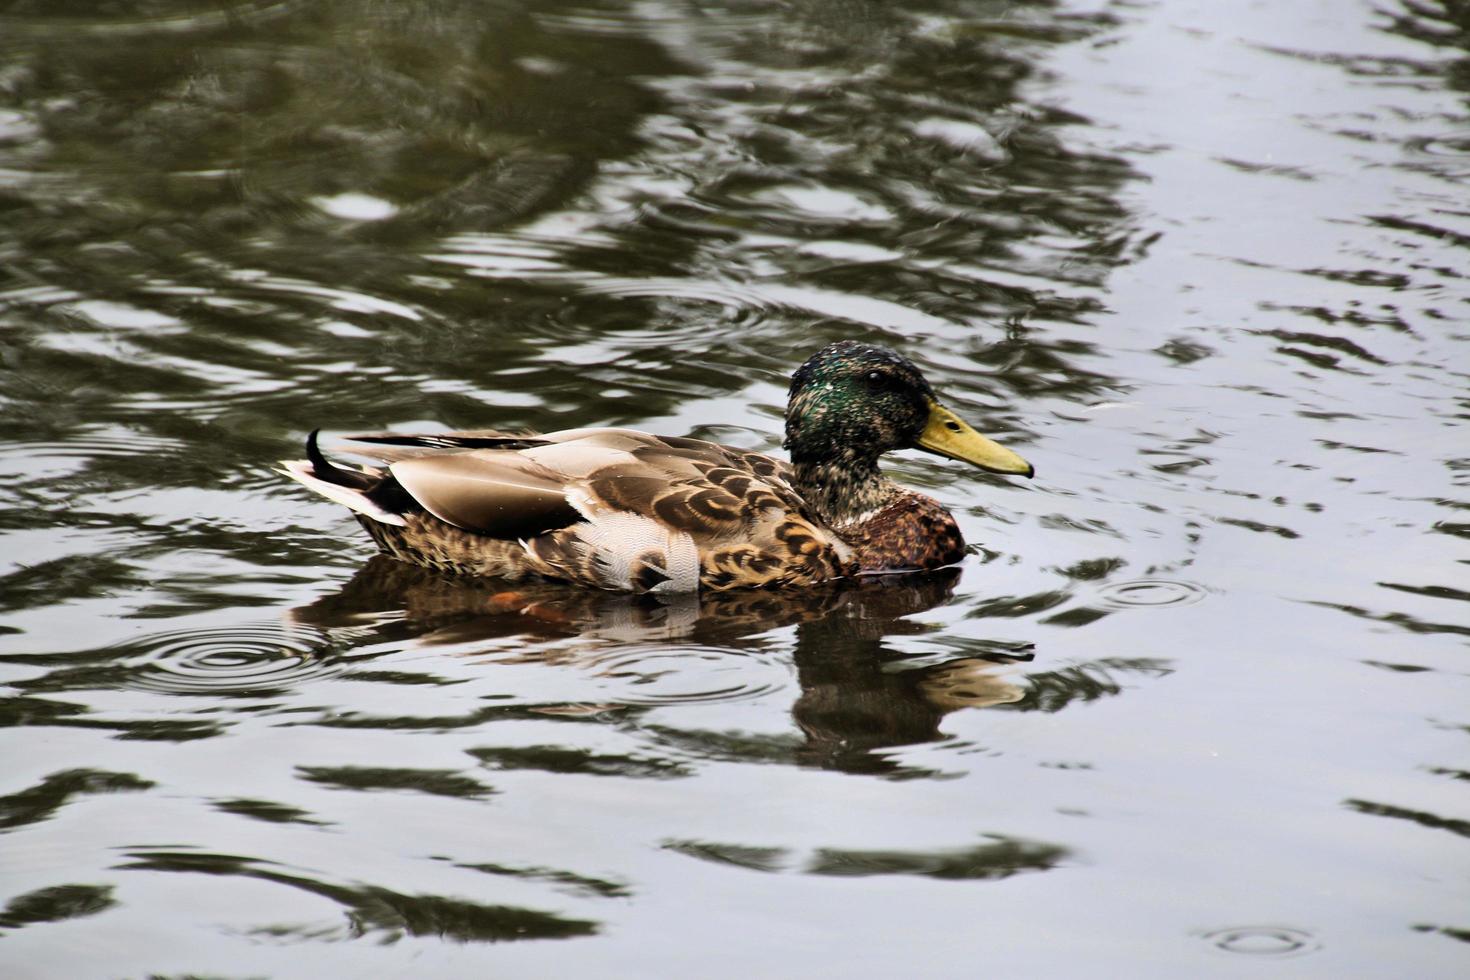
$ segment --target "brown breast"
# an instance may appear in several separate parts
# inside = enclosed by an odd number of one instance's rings
[[[839,533],[854,548],[862,571],[936,568],[956,562],[964,555],[964,542],[956,521],[938,502],[922,494],[906,492],[865,522],[839,529]]]

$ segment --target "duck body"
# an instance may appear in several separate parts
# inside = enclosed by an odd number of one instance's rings
[[[660,436],[626,428],[586,428],[528,436],[488,430],[424,434],[376,433],[346,437],[352,452],[373,462],[353,469],[328,461],[310,436],[306,460],[284,461],[281,472],[351,509],[381,550],[394,558],[463,575],[513,579],[534,576],[603,589],[658,593],[757,587],[796,587],[869,573],[936,568],[960,560],[964,546],[958,525],[938,501],[888,481],[876,468],[879,453],[912,445],[1002,471],[1031,474],[1030,464],[975,433],[938,404],[916,367],[887,349],[845,341],[817,352],[794,377],[787,417],[787,442],[793,461],[691,438]]]

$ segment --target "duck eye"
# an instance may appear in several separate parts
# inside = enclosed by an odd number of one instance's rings
[[[876,392],[886,390],[890,385],[890,379],[888,375],[883,372],[874,370],[867,373],[864,379],[866,384],[869,389]]]

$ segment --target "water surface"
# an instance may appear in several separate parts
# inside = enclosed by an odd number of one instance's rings
[[[1236,976],[1265,960],[1281,975],[1462,976],[1470,941],[1469,399],[1470,21],[1449,1],[1329,4],[800,0],[794,3],[142,0],[0,4],[0,748],[0,962],[15,976],[1085,975]],[[916,360],[954,409],[1037,464],[1035,482],[988,476],[927,455],[900,453],[889,469],[953,508],[973,549],[960,569],[848,588],[661,602],[536,585],[458,582],[379,560],[346,512],[270,472],[312,429],[630,425],[777,452],[787,376],[815,347],[846,336],[895,346]]]

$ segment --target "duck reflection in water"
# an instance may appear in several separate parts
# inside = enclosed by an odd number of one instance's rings
[[[330,631],[352,646],[410,642],[419,646],[470,646],[519,638],[532,643],[516,660],[571,663],[611,643],[675,640],[702,645],[727,645],[783,627],[796,626],[794,658],[800,690],[792,715],[807,740],[797,754],[800,763],[852,771],[882,771],[899,768],[874,750],[939,740],[943,715],[959,709],[1020,701],[1025,689],[999,675],[1005,664],[1030,659],[1031,653],[998,647],[993,652],[903,669],[904,655],[884,644],[888,636],[922,634],[936,628],[907,618],[949,601],[960,573],[958,568],[844,581],[800,590],[746,590],[660,598],[585,590],[551,583],[506,583],[450,576],[380,556],[369,561],[341,590],[291,612],[294,623]]]

